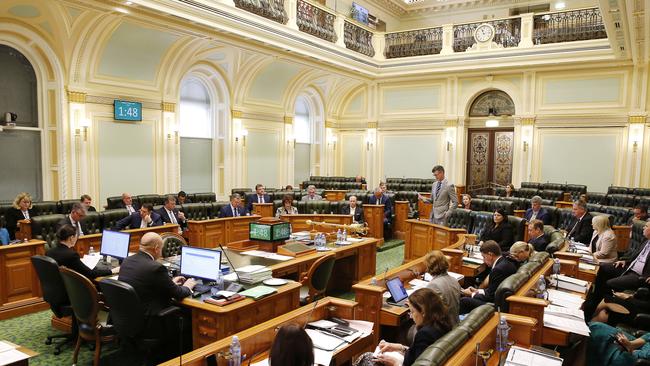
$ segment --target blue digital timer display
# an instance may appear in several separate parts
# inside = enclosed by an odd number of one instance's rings
[[[133,102],[118,100],[114,100],[114,120],[137,121],[142,121],[142,104],[138,102]]]

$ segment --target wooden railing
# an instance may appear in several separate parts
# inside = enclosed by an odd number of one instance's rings
[[[299,30],[303,32],[308,33],[322,39],[332,42],[336,42],[337,36],[334,28],[334,24],[336,20],[336,15],[328,12],[320,8],[302,0],[298,0],[297,5],[297,18],[296,20]]]
[[[375,51],[372,42],[373,33],[365,29],[345,20],[344,29],[344,41],[346,48],[363,54],[372,58],[375,54]]]
[[[475,44],[474,33],[478,26],[484,24],[489,24],[493,26],[495,31],[493,42],[505,48],[513,47],[517,47],[521,39],[521,17],[514,17],[503,19],[490,21],[486,21],[467,24],[457,25],[453,26],[454,42],[453,48],[455,52],[464,52]]]
[[[600,11],[598,8],[583,9],[559,12],[540,14],[534,16],[534,25],[533,36],[534,44],[543,44],[607,38],[607,36]]]
[[[436,28],[432,28],[386,34],[385,39],[386,44],[384,53],[386,58],[393,58],[413,56],[439,54],[442,49],[442,41],[443,31],[441,26]]]
[[[234,0],[235,6],[250,12],[282,24],[287,24],[289,18],[285,9],[283,0]]]

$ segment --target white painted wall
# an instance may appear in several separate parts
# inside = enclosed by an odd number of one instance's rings
[[[274,131],[256,130],[249,130],[246,149],[247,153],[247,186],[253,188],[256,184],[261,183],[268,187],[279,187],[280,182],[278,176],[281,162],[279,148],[280,136],[278,132]]]

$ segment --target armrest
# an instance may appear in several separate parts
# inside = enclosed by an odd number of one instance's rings
[[[650,366],[650,360],[644,359],[638,359],[635,363],[634,365],[637,366]]]
[[[646,287],[642,287],[638,289],[637,290],[634,295],[634,298],[641,300],[646,300],[646,301],[650,300],[650,289]]]
[[[650,314],[644,313],[639,313],[641,314],[637,314],[635,318],[635,322],[634,322],[637,328],[645,330],[650,330]]]
[[[164,317],[172,315],[176,313],[180,313],[181,310],[180,307],[174,306],[170,306],[164,309],[163,309],[156,314],[156,317]]]

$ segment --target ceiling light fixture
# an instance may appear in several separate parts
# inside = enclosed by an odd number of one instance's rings
[[[126,0],[125,5],[129,6],[133,4],[133,2],[131,1],[127,1]]]
[[[498,120],[496,108],[492,107],[490,107],[488,113],[488,118],[485,122],[485,127],[493,128],[495,127],[499,127],[499,120]]]
[[[564,2],[556,2],[554,6],[555,10],[562,10],[566,8],[566,3]]]

